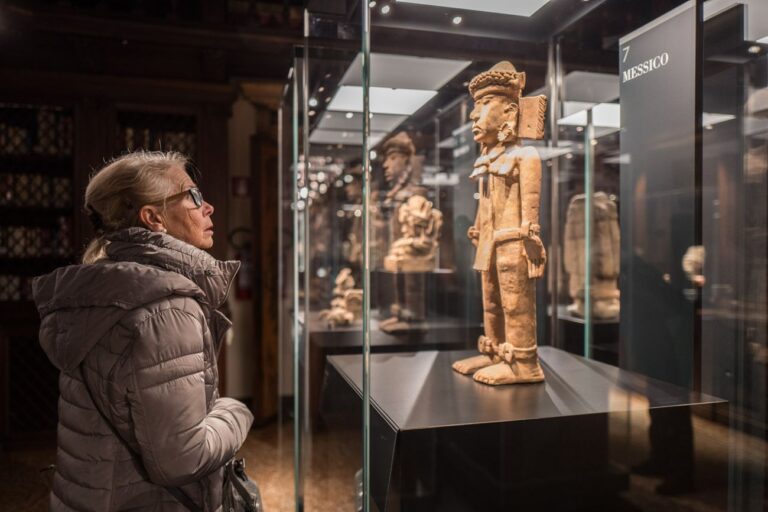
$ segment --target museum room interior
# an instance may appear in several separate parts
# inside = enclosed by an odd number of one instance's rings
[[[244,483],[258,485],[262,511],[463,511],[758,512],[768,505],[768,1],[750,0],[5,0],[0,11],[0,511],[222,510],[239,490],[233,457],[245,459]],[[95,200],[96,183],[127,161],[141,162],[123,187]],[[180,188],[153,201],[135,199],[148,171]],[[196,220],[214,224],[205,243],[185,230]],[[160,319],[184,311],[195,327]],[[198,353],[176,352],[203,335]],[[94,239],[104,247],[95,261],[86,250]]]

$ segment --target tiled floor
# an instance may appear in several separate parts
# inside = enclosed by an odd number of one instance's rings
[[[621,505],[614,511],[683,512],[711,512],[727,510],[728,493],[721,478],[712,476],[727,474],[729,461],[728,445],[732,456],[744,465],[762,471],[766,462],[766,443],[760,439],[731,432],[725,426],[695,416],[694,427],[697,450],[697,490],[692,493],[672,498],[658,496],[654,491],[659,479],[631,475],[630,490],[621,494]],[[305,445],[306,471],[304,509],[313,512],[354,511],[354,476],[360,465],[360,433],[353,429],[320,432],[309,436]],[[281,426],[271,425],[252,431],[241,451],[247,462],[247,471],[260,485],[267,512],[286,512],[294,510],[293,429],[291,423]],[[54,448],[18,450],[0,454],[0,512],[47,511],[47,488],[38,470],[53,461]],[[611,454],[628,463],[635,463],[643,458],[647,450],[648,414],[642,411],[614,417],[611,422]]]

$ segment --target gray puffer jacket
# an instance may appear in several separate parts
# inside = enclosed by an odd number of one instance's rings
[[[135,227],[112,234],[107,250],[108,258],[93,264],[66,266],[33,281],[33,294],[42,318],[39,341],[50,359],[60,370],[60,386],[57,466],[51,498],[51,511],[186,511],[163,486],[179,486],[205,511],[221,510],[223,465],[232,458],[243,442],[254,418],[242,403],[218,396],[217,352],[230,323],[217,309],[223,302],[240,263],[235,261],[218,261],[205,252],[172,237]],[[84,375],[97,403],[119,434],[140,457],[129,451],[102,419],[80,377]]]

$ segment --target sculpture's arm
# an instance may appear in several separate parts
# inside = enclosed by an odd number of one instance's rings
[[[468,237],[476,249],[479,243],[480,229],[480,221],[481,209],[478,207],[476,214],[475,220],[473,225],[469,227],[467,234]],[[483,177],[478,178],[478,191],[482,196],[482,183]]]
[[[539,219],[541,184],[541,161],[536,150],[529,147],[525,154],[519,162],[521,220],[521,235],[524,241],[526,255],[528,262],[528,273],[530,279],[542,278],[546,261],[546,251],[539,236],[540,232]]]

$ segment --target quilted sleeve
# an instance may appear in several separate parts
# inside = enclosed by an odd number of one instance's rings
[[[162,486],[180,486],[199,479],[217,469],[230,460],[244,441],[253,420],[251,413],[242,403],[232,399],[220,398],[215,401],[211,410],[207,412],[204,373],[204,327],[198,318],[186,311],[179,309],[165,309],[153,315],[138,326],[136,333],[137,337],[130,354],[131,380],[128,396],[135,433],[143,463],[151,481]]]

